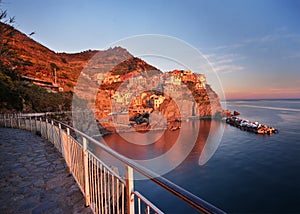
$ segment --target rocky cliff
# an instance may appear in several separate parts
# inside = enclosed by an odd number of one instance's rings
[[[159,109],[165,117],[169,122],[180,120],[190,119],[195,118],[216,118],[221,116],[223,111],[221,106],[219,97],[212,89],[210,85],[206,83],[206,78],[202,73],[199,79],[196,74],[194,74],[189,71],[180,71],[176,70],[168,73],[172,77],[177,76],[179,81],[175,85],[171,83],[165,85],[166,90],[170,87],[174,90],[167,91],[166,95],[167,97],[161,105]]]
[[[218,96],[206,82],[205,76],[201,74],[195,74],[190,71],[176,70],[169,72],[162,72],[153,66],[142,60],[130,54],[126,49],[119,47],[112,48],[102,51],[84,51],[80,53],[57,53],[40,44],[14,28],[0,22],[0,28],[13,32],[13,34],[2,35],[2,42],[7,41],[10,48],[18,58],[19,63],[11,66],[11,70],[29,78],[36,79],[52,84],[56,84],[63,89],[64,92],[72,92],[76,89],[76,96],[82,99],[86,99],[88,106],[92,106],[97,119],[106,119],[112,111],[119,112],[129,110],[135,113],[151,110],[155,111],[160,111],[165,117],[167,121],[171,121],[180,120],[188,118],[207,117],[213,117],[219,114],[222,110]],[[60,102],[59,106],[65,105],[68,107],[57,107],[46,108],[47,111],[63,109],[66,110],[70,109],[71,104],[70,93],[67,100]],[[17,97],[21,97],[21,102],[26,102],[29,92],[24,95],[24,91],[27,87],[25,83],[21,83],[25,86],[19,91],[15,91]],[[36,89],[29,91],[33,99]],[[44,108],[36,108],[35,106],[36,111],[43,111]],[[51,105],[55,105],[56,101],[51,101]],[[8,81],[0,80],[8,85]],[[83,84],[78,84],[79,78]],[[39,102],[32,102],[32,106]],[[6,75],[1,73],[5,80]],[[33,107],[26,110],[28,111],[34,109]],[[21,85],[17,82],[14,86]],[[51,100],[58,96],[52,96]],[[47,106],[47,102],[42,104]],[[77,88],[73,87],[77,84]]]

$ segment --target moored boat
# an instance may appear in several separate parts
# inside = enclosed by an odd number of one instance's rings
[[[260,123],[258,122],[252,122],[248,120],[239,118],[240,117],[232,116],[226,118],[226,123],[241,129],[242,130],[252,132],[259,134],[268,134],[279,133],[278,129],[276,129]]]

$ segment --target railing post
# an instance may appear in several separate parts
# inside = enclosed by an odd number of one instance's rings
[[[16,128],[18,128],[18,116],[16,112],[15,115]]]
[[[134,182],[133,171],[132,167],[131,167],[127,165],[126,168],[126,189],[127,213],[129,214],[133,214],[135,213],[134,208],[134,195],[132,193],[134,190]]]
[[[10,124],[11,128],[13,128],[12,119],[12,114],[10,117]]]
[[[48,141],[48,118],[46,118],[46,138]]]
[[[21,125],[23,120],[24,126],[24,130],[26,130],[26,121],[25,117],[21,117],[20,121]]]
[[[87,141],[85,137],[82,138],[83,142],[83,146],[82,149],[83,154],[83,158],[84,174],[84,182],[85,198],[85,202],[86,206],[89,206],[90,204],[90,199],[89,182],[89,177],[88,160],[87,145]]]
[[[18,115],[17,118],[18,128],[21,129],[20,115]]]
[[[13,116],[13,124],[16,123],[16,127],[14,128],[17,128],[17,122],[16,113],[14,113]]]
[[[24,130],[27,130],[27,119],[25,115],[23,118],[24,126]]]
[[[58,122],[59,134],[59,144],[61,148],[62,155],[65,159],[67,162],[64,150],[64,146],[62,142],[62,137],[61,130],[62,132],[61,128],[61,124],[59,123]]]
[[[30,115],[30,121],[29,119],[30,125],[30,130],[32,133],[32,120]]]
[[[12,129],[14,126],[14,114],[11,114],[12,121],[11,126]]]
[[[43,136],[42,133],[42,118],[40,116],[40,130],[41,136]]]
[[[70,130],[71,129],[67,128],[67,145],[68,153],[67,151],[68,156],[69,170],[72,175],[72,169],[71,156],[71,152],[70,137]]]
[[[52,119],[51,122],[51,128],[52,140],[53,145],[54,143],[54,123]]]
[[[35,115],[35,132],[37,133],[38,130],[37,125],[37,117]]]

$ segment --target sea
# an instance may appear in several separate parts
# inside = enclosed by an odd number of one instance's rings
[[[279,134],[267,135],[260,135],[244,131],[220,121],[183,121],[180,129],[172,132],[168,130],[153,132],[151,136],[133,132],[108,135],[103,139],[107,145],[123,155],[141,162],[159,172],[162,176],[179,186],[228,213],[300,213],[300,99],[285,99],[283,100],[238,100],[226,102],[226,109],[237,111],[241,113],[240,117],[254,122],[258,122],[272,126],[279,130]],[[163,211],[167,213],[199,213],[179,199],[147,179],[136,179],[135,188]],[[162,156],[168,157],[163,161],[157,158]],[[137,143],[148,141],[148,143],[141,145]],[[172,155],[168,154],[172,149]]]

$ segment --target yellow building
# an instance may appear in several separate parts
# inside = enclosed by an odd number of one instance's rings
[[[155,95],[151,95],[150,98],[151,99],[153,99],[153,106],[154,110],[157,110],[159,108],[160,104],[162,104],[165,99],[165,97],[160,95],[158,96],[154,94]]]
[[[198,88],[204,88],[205,90],[207,82],[206,81],[206,76],[203,74],[195,74],[197,75],[197,79],[199,83],[195,86]]]

